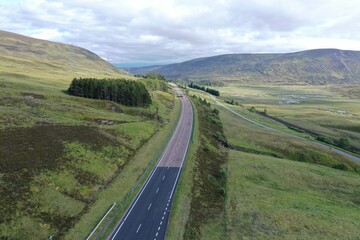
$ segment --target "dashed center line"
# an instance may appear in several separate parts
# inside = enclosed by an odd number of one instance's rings
[[[152,205],[152,203],[150,203],[148,207],[148,209],[149,211]]]
[[[159,190],[159,186],[156,191],[157,194]]]
[[[162,179],[163,181],[165,178],[165,174]]]
[[[142,224],[141,223],[137,229],[136,233],[138,233],[140,229]]]

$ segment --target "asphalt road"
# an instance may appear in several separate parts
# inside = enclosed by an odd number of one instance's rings
[[[234,114],[239,117],[253,124],[264,128],[269,130],[279,132],[293,137],[296,138],[310,142],[317,145],[331,150],[332,151],[349,158],[353,160],[354,161],[360,162],[360,158],[356,156],[346,152],[340,150],[336,148],[331,147],[325,144],[324,144],[294,135],[269,127],[254,121],[242,115],[238,112],[235,111],[227,106],[226,106],[217,100],[214,96],[210,95],[210,96],[216,103]]]
[[[178,125],[162,156],[157,165],[151,174],[124,216],[118,224],[108,239],[135,240],[160,240],[165,238],[166,228],[167,226],[174,192],[188,148],[192,131],[193,117],[193,112],[191,104],[188,98],[175,86],[175,89],[180,97],[182,105],[182,110]]]

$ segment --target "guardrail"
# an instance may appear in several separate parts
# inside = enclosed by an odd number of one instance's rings
[[[100,225],[106,217],[115,206],[116,204],[116,202],[113,203],[113,204],[103,217],[95,227],[91,233],[90,233],[86,239],[87,240],[89,240],[91,237],[95,232]]]

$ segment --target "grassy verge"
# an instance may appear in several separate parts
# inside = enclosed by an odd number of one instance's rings
[[[195,137],[197,146],[192,149],[192,154],[189,162],[187,162],[179,184],[178,197],[176,197],[173,214],[170,223],[168,237],[171,239],[178,238],[191,239],[197,239],[201,238],[208,239],[214,236],[220,229],[221,233],[225,232],[223,211],[224,207],[224,196],[226,192],[226,176],[226,172],[225,168],[226,164],[226,151],[218,143],[217,138],[222,136],[222,126],[217,111],[212,109],[206,100],[196,98],[193,100],[196,106],[197,118],[197,128]],[[207,226],[216,224],[216,229]]]
[[[165,127],[151,138],[149,140],[142,148],[138,150],[132,160],[128,163],[117,177],[108,188],[100,192],[96,202],[91,208],[87,214],[83,216],[81,220],[72,228],[66,236],[65,239],[81,239],[87,236],[102,217],[102,216],[113,202],[117,202],[119,206],[129,195],[129,194],[141,175],[144,171],[152,159],[150,156],[154,156],[158,152],[159,148],[154,148],[154,146],[161,146],[168,136],[176,123],[179,113],[180,104],[178,100],[176,100],[174,108],[169,114],[168,118],[169,122]],[[127,200],[115,217],[121,217],[127,207],[127,205],[131,203],[131,199]],[[115,219],[102,236],[105,236],[106,234],[116,222]],[[132,197],[134,197],[136,192],[136,188]],[[108,218],[113,217],[110,213]],[[138,187],[142,187],[140,183]]]
[[[228,167],[228,180],[227,184],[228,190],[226,205],[229,239],[356,239],[360,233],[360,201],[360,179],[358,175],[321,166],[296,162],[288,160],[235,151],[230,151]]]

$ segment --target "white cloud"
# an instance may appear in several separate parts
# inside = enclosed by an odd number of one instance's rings
[[[0,4],[0,29],[11,31],[39,38],[70,43],[86,48],[115,63],[165,63],[185,60],[193,58],[226,53],[257,52],[284,52],[318,48],[336,48],[360,50],[360,15],[358,11],[360,7],[360,1],[318,0],[160,0],[107,0],[65,0],[61,1],[43,0],[19,0],[10,2],[2,0]]]

